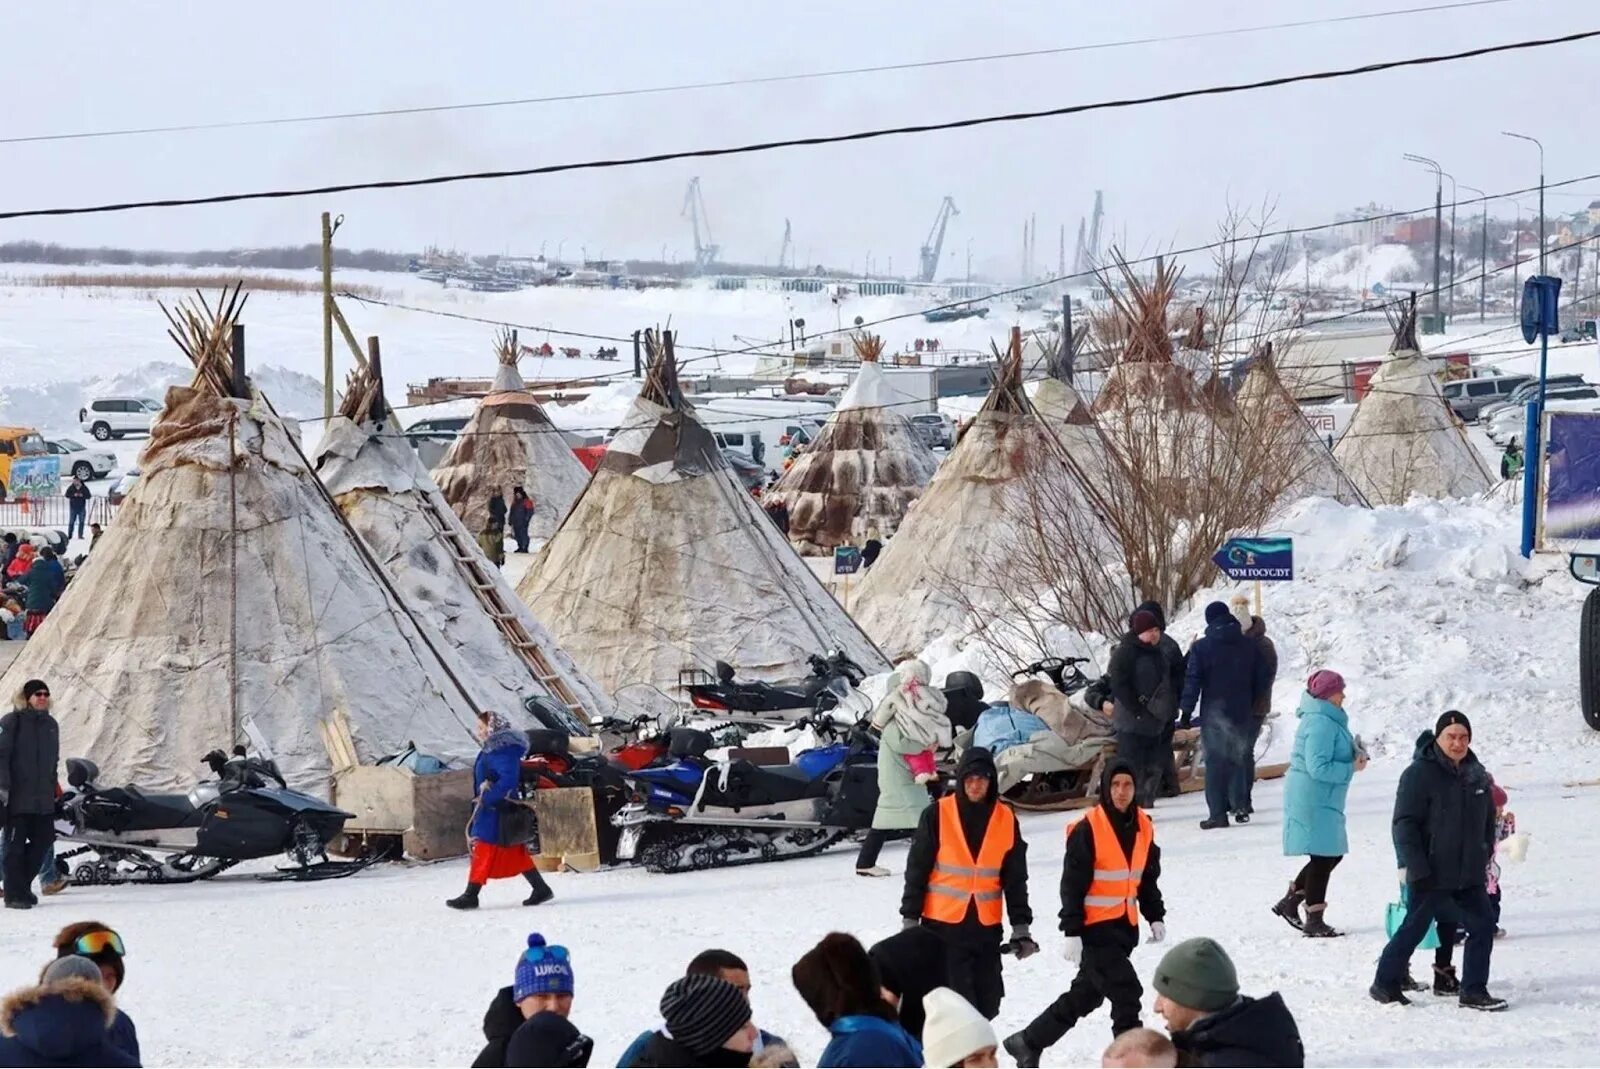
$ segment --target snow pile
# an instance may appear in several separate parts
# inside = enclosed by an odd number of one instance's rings
[[[1362,292],[1369,290],[1375,284],[1387,285],[1398,281],[1417,280],[1420,276],[1416,257],[1407,246],[1395,244],[1381,244],[1374,246],[1352,246],[1311,262],[1309,269],[1310,282],[1313,288],[1324,290]],[[1289,285],[1302,285],[1307,275],[1307,261],[1303,258],[1284,274]]]
[[[1600,754],[1600,736],[1584,728],[1578,705],[1577,639],[1579,609],[1585,589],[1568,576],[1564,559],[1543,556],[1527,562],[1517,554],[1518,507],[1512,503],[1414,500],[1404,506],[1364,509],[1314,497],[1292,506],[1277,532],[1294,537],[1296,580],[1266,586],[1264,618],[1281,660],[1272,708],[1280,713],[1271,748],[1285,757],[1294,729],[1293,712],[1306,678],[1318,667],[1332,667],[1347,678],[1351,724],[1379,756],[1407,756],[1417,735],[1447,709],[1460,709],[1470,716],[1490,768],[1528,766],[1541,777],[1590,774]],[[1013,666],[974,642],[963,645],[946,636],[923,651],[938,681],[951,671],[972,670],[985,680],[990,701],[1005,694]],[[1251,587],[1227,582],[1200,592],[1186,610],[1173,614],[1171,633],[1185,648],[1204,631],[1203,607]],[[1062,633],[1052,653],[1096,656],[1088,671],[1103,670],[1110,647],[1107,638]]]

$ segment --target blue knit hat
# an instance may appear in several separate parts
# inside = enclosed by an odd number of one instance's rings
[[[574,990],[574,976],[567,948],[559,945],[548,946],[544,937],[538,933],[531,933],[527,940],[528,948],[519,959],[516,968],[514,986],[514,1001],[519,1002],[531,996],[545,994],[572,994]]]

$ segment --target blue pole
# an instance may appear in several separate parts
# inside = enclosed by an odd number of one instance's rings
[[[1547,378],[1548,331],[1541,331],[1541,348],[1539,389],[1536,401],[1530,401],[1527,406],[1524,440],[1524,495],[1522,525],[1521,554],[1524,558],[1530,558],[1534,548],[1536,529],[1537,505],[1544,452],[1542,444],[1542,418],[1544,413]]]

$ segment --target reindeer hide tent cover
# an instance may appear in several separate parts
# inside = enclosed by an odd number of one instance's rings
[[[537,694],[567,705],[569,695],[591,720],[612,712],[610,698],[589,679],[532,615],[497,568],[484,558],[472,535],[446,503],[392,417],[373,420],[348,404],[324,432],[316,462],[318,474],[348,519],[391,576],[402,597],[441,637],[467,669],[464,679],[483,708],[515,714],[524,698]],[[514,616],[512,629],[536,645],[560,683],[540,681],[544,672],[529,664],[513,645],[514,639],[498,625],[473,587],[481,576],[494,588],[485,594],[496,610]],[[460,549],[471,555],[472,561],[458,560]],[[345,396],[362,393],[355,382]]]
[[[1234,402],[1240,418],[1252,421],[1281,421],[1286,425],[1299,424],[1304,433],[1274,435],[1274,429],[1264,430],[1273,442],[1299,451],[1299,456],[1285,458],[1285,465],[1301,473],[1297,483],[1289,492],[1294,497],[1319,496],[1331,498],[1348,505],[1366,505],[1366,499],[1340,464],[1326,440],[1311,424],[1282,381],[1269,347],[1259,355],[1240,386]]]
[[[782,503],[789,511],[789,538],[803,555],[828,555],[837,545],[859,545],[868,535],[888,536],[898,528],[907,508],[932,478],[938,462],[902,412],[911,399],[895,389],[877,361],[883,344],[874,336],[866,336],[855,343],[862,362],[856,378],[814,440],[798,455],[765,498],[766,503]]]
[[[1392,349],[1369,382],[1368,390],[1334,449],[1335,458],[1365,497],[1374,505],[1399,505],[1412,495],[1442,498],[1468,496],[1483,492],[1492,484],[1491,476],[1443,398],[1436,379],[1437,366],[1419,351],[1415,331],[1415,300],[1400,314]]]
[[[982,563],[996,546],[1014,535],[1006,495],[1019,491],[1033,473],[1059,467],[1061,478],[1071,478],[1060,459],[1063,448],[1083,474],[1091,478],[1103,462],[1105,446],[1072,386],[1052,377],[1041,381],[1031,404],[1021,388],[1020,355],[1002,367],[984,404],[861,583],[853,607],[858,622],[891,657],[919,654],[939,636],[970,631],[969,608],[1000,607],[1000,598],[985,593]]]
[[[412,743],[442,758],[468,763],[476,751],[474,712],[410,618],[393,599],[298,453],[283,424],[253,386],[243,399],[227,395],[228,333],[238,306],[230,304],[207,328],[208,342],[191,355],[200,369],[192,387],[172,387],[139,462],[141,478],[46,622],[0,681],[8,695],[32,677],[49,682],[61,724],[63,756],[87,756],[99,764],[103,784],[133,782],[147,789],[187,789],[197,779],[203,754],[251,738],[263,742],[292,786],[325,795],[331,769],[319,727],[337,710],[345,713],[361,759],[371,760]],[[201,316],[179,306],[198,334]]]
[[[669,344],[653,342],[650,374],[588,487],[517,588],[519,594],[569,652],[622,703],[621,687],[643,683],[675,694],[682,668],[712,669],[719,658],[733,664],[740,674],[770,680],[808,673],[807,656],[838,647],[872,673],[889,669],[884,657],[832,597],[732,473],[710,434],[681,396]]]
[[[588,473],[560,431],[529,392],[516,366],[520,353],[514,333],[503,333],[497,343],[498,369],[491,388],[433,472],[433,478],[447,502],[474,534],[482,532],[487,522],[489,498],[497,488],[510,504],[513,488],[521,485],[536,504],[529,535],[535,540],[547,539],[557,528],[588,481]]]

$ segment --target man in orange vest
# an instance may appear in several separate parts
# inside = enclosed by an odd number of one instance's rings
[[[1064,957],[1080,966],[1070,988],[1023,1030],[1006,1038],[1003,1045],[1020,1066],[1038,1066],[1043,1051],[1058,1041],[1079,1020],[1107,1001],[1111,1002],[1113,1036],[1141,1026],[1142,987],[1129,958],[1140,939],[1139,924],[1141,910],[1149,922],[1151,943],[1161,942],[1165,936],[1163,900],[1158,887],[1160,855],[1150,817],[1134,803],[1137,782],[1132,765],[1118,760],[1110,765],[1103,780],[1100,802],[1087,816],[1068,826],[1061,894],[1061,928],[1067,938]]]
[[[975,747],[968,750],[957,768],[957,789],[923,811],[907,860],[901,914],[906,928],[922,924],[945,940],[950,986],[990,1020],[997,1016],[1004,993],[1001,961],[1003,916],[1008,913],[1012,928],[1010,950],[1021,960],[1039,951],[1029,932],[1032,916],[1027,897],[1026,845],[1013,810],[999,799],[995,761],[988,750]]]

